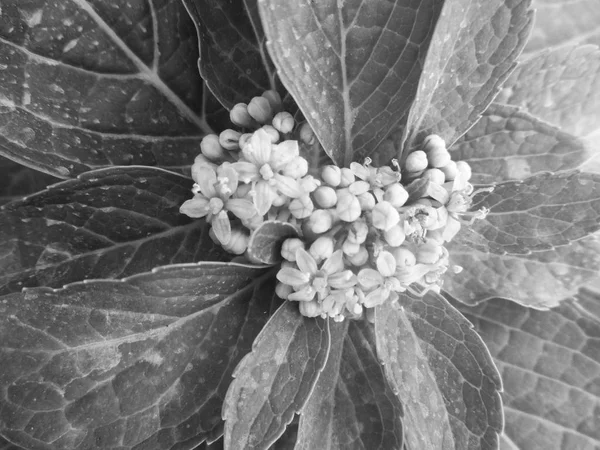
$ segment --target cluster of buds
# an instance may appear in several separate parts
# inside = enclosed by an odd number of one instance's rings
[[[373,167],[369,158],[362,164],[354,162],[348,168],[326,165],[318,175],[310,175],[307,161],[300,155],[297,138],[309,144],[316,138],[307,125],[297,127],[292,116],[281,110],[281,100],[275,92],[269,91],[247,104],[238,104],[231,110],[231,121],[247,133],[232,130],[206,137],[192,169],[194,198],[185,202],[180,211],[192,217],[204,217],[212,224],[211,236],[227,250],[238,255],[245,252],[251,231],[267,219],[284,220],[297,226],[300,237],[287,239],[283,244],[281,253],[284,261],[277,275],[278,283],[276,291],[281,298],[299,302],[300,312],[307,317],[330,317],[337,321],[371,314],[374,307],[386,301],[394,301],[398,293],[407,291],[419,294],[431,289],[439,291],[443,275],[449,268],[448,252],[444,245],[454,237],[462,225],[486,216],[487,210],[469,211],[475,193],[469,181],[472,171],[467,163],[453,161],[442,138],[433,134],[423,140],[422,149],[409,153],[402,163],[393,159],[391,166]],[[461,268],[455,265],[451,270],[458,272]]]

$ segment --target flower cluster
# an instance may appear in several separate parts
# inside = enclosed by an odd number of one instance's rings
[[[471,171],[467,162],[453,162],[442,138],[431,134],[422,143],[422,148],[406,155],[403,161],[392,160],[391,166],[373,167],[369,158],[362,164],[354,162],[347,169],[331,165],[323,167],[319,174],[310,175],[307,161],[300,154],[297,139],[310,144],[315,138],[307,124],[298,127],[290,114],[282,110],[281,100],[275,92],[267,91],[263,96],[253,98],[249,104],[238,104],[231,111],[231,120],[245,132],[227,130],[218,135],[207,136],[202,142],[201,151],[192,168],[194,198],[183,203],[181,211],[191,217],[204,217],[212,225],[211,236],[227,250],[242,255],[247,247],[250,233],[266,219],[284,220],[297,225],[300,237],[287,239],[283,244],[281,253],[284,261],[277,277],[279,282],[276,291],[281,298],[299,302],[301,314],[309,317],[358,318],[364,313],[371,314],[373,308],[405,291],[420,293],[430,289],[439,290],[443,274],[449,269],[448,252],[443,245],[454,237],[463,223],[469,224],[488,213],[485,209],[469,212],[475,193],[470,183]],[[452,270],[461,271],[456,265]]]

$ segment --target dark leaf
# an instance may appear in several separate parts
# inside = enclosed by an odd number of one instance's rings
[[[293,96],[328,154],[339,165],[347,165],[353,160],[360,160],[372,152],[391,130],[403,124],[412,101],[435,24],[443,2],[439,0],[426,0],[418,2],[404,0],[389,2],[381,0],[341,2],[334,0],[284,2],[273,0],[259,0],[259,8],[268,40],[267,45],[284,85]]]
[[[302,410],[296,450],[359,450],[382,450],[401,449],[403,440],[402,420],[403,412],[402,405],[387,381],[382,367],[377,358],[373,326],[365,321],[350,320],[349,323],[331,324],[332,343],[327,363],[308,402]]]
[[[276,264],[282,260],[281,251],[282,244],[285,239],[298,236],[298,231],[296,227],[287,222],[275,221],[267,221],[262,223],[259,227],[252,232],[248,246],[248,256],[252,262],[267,264]]]
[[[421,298],[415,298],[402,293],[398,303],[387,302],[376,309],[375,322],[378,354],[382,361],[389,381],[396,391],[404,407],[405,421],[405,438],[410,448],[471,450],[497,449],[499,437],[503,424],[502,405],[500,394],[502,387],[500,376],[484,343],[466,319],[440,295],[430,291]]]
[[[192,195],[189,191],[191,180],[177,174],[151,167],[120,167],[103,169],[83,174],[76,179],[63,182],[22,200],[5,205],[0,211],[0,294],[18,291],[23,287],[43,286],[60,287],[67,283],[90,278],[118,278],[146,271],[160,265],[208,260],[222,261],[231,259],[231,255],[227,254],[208,237],[207,226],[203,220],[193,220],[179,213],[180,204]]]
[[[501,297],[513,300],[525,306],[541,309],[556,307],[562,300],[575,294],[580,286],[597,279],[600,272],[600,244],[598,234],[549,250],[517,255],[501,255],[477,250],[467,245],[451,244],[449,250],[451,263],[463,267],[463,272],[446,276],[444,286],[454,297],[467,304],[473,305],[495,297]]]
[[[597,450],[600,446],[600,324],[598,318],[591,315],[575,301],[565,301],[558,307],[549,311],[536,311],[505,300],[494,299],[472,308],[456,303],[485,341],[501,373],[504,384],[505,432],[510,440],[521,450],[537,449],[552,450]]]
[[[470,230],[466,230],[459,235],[457,241],[481,251],[501,254],[525,254],[552,249],[582,238],[600,229],[600,175],[572,171],[554,174],[550,173],[540,173],[521,181],[510,181],[498,184],[491,193],[486,192],[476,195],[472,210],[477,210],[485,206],[491,210],[485,219],[476,221]]]
[[[305,404],[326,362],[330,343],[327,322],[322,319],[308,318],[300,315],[297,305],[291,302],[285,302],[269,321],[252,346],[252,352],[247,355],[238,366],[233,375],[235,379],[230,386],[223,407],[223,417],[225,421],[225,447],[231,450],[240,449],[266,449],[282,435],[287,425]]]
[[[0,153],[16,161],[63,178],[71,177],[93,168],[114,165],[142,164],[180,170],[190,166],[198,152],[198,145],[203,135],[211,130],[203,116],[202,83],[196,65],[198,53],[196,31],[180,0],[74,0],[55,2],[40,0],[7,0],[2,2],[0,21],[0,113]]]
[[[275,68],[266,51],[264,33],[259,19],[255,0],[233,0],[225,2],[217,0],[182,0],[198,30],[200,53],[199,66],[200,72],[211,90],[222,104],[229,109],[235,104],[241,102],[247,103],[254,96],[261,95],[263,91],[275,88]]]
[[[549,171],[553,172],[578,168],[590,159],[594,154],[591,144],[538,119],[518,107],[493,103],[485,112],[480,120],[451,147],[453,160],[467,160],[473,171],[472,183],[483,184],[523,179],[540,172]]]
[[[201,263],[166,267],[118,281],[102,280],[72,284],[62,289],[36,288],[2,297],[0,308],[0,381],[2,400],[0,408],[0,432],[9,440],[28,449],[188,449],[192,449],[204,440],[218,437],[223,431],[219,413],[234,367],[249,349],[255,337],[268,320],[275,279],[263,269],[231,263]]]
[[[600,52],[596,46],[570,46],[538,54],[519,64],[507,81],[495,101],[522,107],[531,114],[560,128],[564,131],[577,136],[586,136],[600,129]]]
[[[20,165],[10,160],[0,156],[0,205],[17,199],[24,196],[44,189],[49,185],[53,184],[60,180],[52,176]]]
[[[432,133],[438,134],[450,145],[472,126],[498,93],[501,85],[514,67],[514,63],[525,43],[531,29],[533,12],[528,9],[532,0],[494,0],[480,1],[446,0],[428,51],[426,63],[421,76],[417,95],[410,112],[407,127],[407,138],[405,149],[412,149],[425,136]]]
[[[23,450],[23,448],[18,446],[14,445],[8,441],[4,439],[0,436],[0,450]]]

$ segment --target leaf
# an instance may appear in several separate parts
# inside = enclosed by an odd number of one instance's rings
[[[434,133],[440,135],[450,146],[476,122],[480,115],[492,101],[509,74],[514,68],[514,62],[522,50],[531,29],[533,13],[529,8],[531,0],[517,0],[509,2],[502,0],[475,1],[457,0],[447,0],[437,23],[420,80],[417,95],[411,109],[407,124],[405,149],[412,149],[424,136]]]
[[[353,160],[360,160],[374,150],[393,129],[403,124],[412,101],[435,24],[442,4],[441,0],[426,0],[419,2],[400,1],[388,2],[381,0],[342,2],[335,0],[284,2],[273,0],[259,0],[258,4],[267,38],[267,46],[283,83],[294,98],[325,150],[335,163],[346,166]]]
[[[10,160],[0,156],[0,205],[17,199],[31,193],[44,189],[49,185],[61,180],[59,180],[47,174],[36,171],[22,166]]]
[[[397,392],[404,407],[406,440],[409,448],[472,450],[497,449],[499,436],[503,426],[502,404],[499,392],[503,389],[500,376],[484,343],[466,319],[440,295],[430,291],[421,298],[414,298],[402,293],[398,303],[386,302],[375,310],[375,327],[378,353],[386,372],[388,380]]]
[[[296,227],[290,223],[278,221],[265,221],[257,228],[251,234],[247,252],[251,261],[256,263],[271,264],[275,264],[282,261],[281,250],[282,244],[286,239],[298,236],[298,231]]]
[[[515,106],[493,103],[484,113],[482,118],[454,144],[451,150],[453,159],[466,161],[470,164],[473,174],[471,182],[479,184],[489,184],[503,181],[524,179],[534,174],[547,171],[553,172],[578,168],[590,159],[595,153],[590,144],[554,126],[539,120],[527,112]]]
[[[275,89],[275,69],[266,52],[264,34],[258,17],[251,18],[250,7],[257,15],[255,0],[240,0],[225,2],[214,0],[182,0],[197,28],[200,51],[199,68],[202,76],[211,90],[222,104],[229,109],[238,102],[247,103],[252,96],[260,96],[265,90]]]
[[[310,398],[301,413],[296,450],[347,450],[356,449],[375,450],[401,449],[403,440],[402,420],[403,408],[387,381],[382,367],[377,358],[373,326],[365,321],[348,320],[340,324],[331,324],[331,347],[329,357]]]
[[[2,402],[0,409],[0,434],[24,448],[75,449],[193,448],[206,439],[218,437],[223,430],[219,412],[234,367],[249,349],[253,340],[267,320],[273,295],[274,278],[263,269],[231,263],[201,263],[166,267],[118,281],[101,280],[72,284],[62,289],[37,288],[4,296],[0,304],[0,363],[4,369],[0,375]]]
[[[108,2],[97,0],[73,0],[58,2],[8,0],[3,2],[0,18],[0,59],[3,69],[0,73],[0,153],[20,163],[62,178],[72,177],[87,170],[104,166],[139,164],[180,170],[190,166],[198,152],[198,146],[202,136],[211,130],[202,114],[202,82],[195,65],[198,53],[196,31],[180,0],[116,0]]]
[[[525,49],[526,54],[530,54],[553,47],[565,46],[577,43],[586,43],[600,45],[600,11],[595,0],[535,0],[536,16],[535,25]]]
[[[600,175],[571,171],[554,174],[550,173],[541,173],[520,181],[509,181],[496,185],[493,192],[485,192],[475,196],[475,201],[471,209],[474,211],[486,207],[492,210],[484,219],[476,221],[471,229],[457,236],[457,241],[484,252],[488,251],[499,254],[526,254],[532,251],[538,252],[567,244],[591,234],[600,229]]]
[[[575,294],[580,286],[597,279],[600,272],[600,237],[597,233],[591,236],[551,250],[535,252],[528,255],[501,255],[479,251],[467,246],[451,244],[449,248],[450,262],[465,268],[461,273],[445,277],[444,288],[462,302],[471,306],[495,297],[501,297],[513,300],[525,306],[540,309],[546,309],[558,306],[562,300]]]
[[[206,222],[199,220],[192,220],[178,212],[183,201],[191,197],[189,178],[159,169],[147,167],[117,167],[88,172],[75,179],[56,184],[41,192],[4,206],[0,211],[0,294],[18,291],[23,287],[43,286],[60,287],[64,284],[89,278],[117,278],[147,271],[160,265],[208,260],[222,261],[232,259],[208,237]]]
[[[0,436],[0,450],[23,450],[22,447],[19,447],[12,444],[8,441],[4,439]]]
[[[269,321],[252,346],[252,351],[240,362],[233,375],[235,379],[230,385],[223,408],[223,418],[225,422],[225,447],[230,450],[241,449],[266,449],[282,435],[287,424],[291,422],[295,413],[300,411],[310,395],[319,375],[325,364],[329,350],[329,330],[326,322],[319,318],[308,318],[300,315],[297,305],[290,302],[285,302]]]
[[[519,64],[504,85],[502,90],[496,99],[497,102],[515,105],[524,108],[527,112],[576,136],[586,136],[600,129],[600,52],[596,46],[588,45],[584,46],[570,46],[540,53]]]
[[[481,334],[495,360],[504,380],[504,399],[506,423],[505,433],[521,450],[532,449],[557,450],[571,449],[594,450],[600,446],[600,424],[598,414],[600,402],[600,355],[599,351],[600,321],[582,309],[577,302],[565,301],[558,307],[549,311],[536,311],[505,300],[496,299],[484,303],[474,308],[456,304]]]

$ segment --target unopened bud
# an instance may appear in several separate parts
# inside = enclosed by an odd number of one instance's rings
[[[282,106],[282,101],[281,97],[277,91],[273,90],[268,90],[262,93],[262,97],[268,100],[270,106],[273,113],[277,113],[281,110]]]
[[[273,125],[280,133],[285,134],[292,132],[295,125],[294,117],[288,112],[284,111],[276,114],[272,122]]]
[[[350,226],[348,231],[348,235],[347,239],[352,242],[359,244],[361,244],[365,242],[368,235],[369,229],[367,224],[364,219],[360,219],[353,222]]]
[[[271,143],[275,144],[279,141],[280,137],[279,132],[271,125],[263,125],[261,128],[268,134],[271,140]]]
[[[416,259],[418,263],[425,264],[433,264],[437,262],[440,258],[442,254],[442,246],[435,242],[431,241],[420,245],[417,251],[416,255]]]
[[[357,197],[362,210],[365,211],[371,211],[374,207],[376,203],[376,201],[374,195],[369,192],[365,192]]]
[[[253,97],[248,106],[248,112],[250,116],[260,123],[263,124],[270,122],[273,116],[273,112],[269,100],[264,97]]]
[[[235,150],[239,150],[240,146],[239,145],[239,140],[242,134],[239,132],[231,129],[227,129],[220,133],[219,138],[219,142],[222,147],[226,150],[231,151]]]
[[[404,169],[409,172],[417,172],[422,171],[426,169],[428,165],[428,160],[427,156],[425,152],[420,150],[416,150],[418,151],[414,151],[407,156],[404,166]]]
[[[241,229],[235,229],[235,228],[231,230],[231,237],[228,243],[222,246],[226,251],[239,255],[243,254],[247,250],[249,240],[249,236],[247,232]]]
[[[272,202],[272,206],[276,207],[280,207],[284,205],[289,199],[290,198],[283,194],[279,194],[274,198]]]
[[[288,238],[283,242],[281,252],[281,256],[285,259],[292,262],[296,261],[296,251],[300,248],[304,249],[305,247],[303,241],[297,238]]]
[[[356,220],[360,217],[362,211],[358,200],[356,196],[347,191],[338,191],[337,195],[338,199],[336,206],[336,213],[340,219],[346,222],[352,222]]]
[[[350,193],[351,193],[357,196],[361,195],[369,191],[370,187],[370,184],[364,181],[360,180],[359,180],[350,184],[348,188]]]
[[[297,156],[287,164],[286,164],[282,172],[283,175],[296,179],[298,179],[306,175],[308,171],[308,163],[306,159],[300,156]]]
[[[405,240],[406,236],[405,235],[404,229],[399,223],[388,230],[384,232],[384,238],[389,245],[393,247],[397,247],[401,245]]]
[[[369,255],[367,250],[365,246],[361,245],[358,251],[358,252],[353,255],[347,255],[347,258],[350,263],[355,266],[360,267],[364,266],[367,262],[369,258]]]
[[[383,199],[391,204],[393,207],[398,208],[403,206],[409,198],[409,194],[405,188],[399,183],[394,183],[387,187],[383,196]]]
[[[290,202],[289,209],[291,213],[295,218],[299,219],[303,219],[309,217],[313,213],[314,209],[314,205],[312,201],[308,195],[304,195],[295,199]]]
[[[360,244],[355,243],[347,239],[346,239],[343,244],[342,246],[342,250],[344,254],[349,255],[354,255],[358,253],[360,249]]]
[[[322,169],[321,176],[322,180],[329,185],[333,187],[339,186],[341,179],[341,170],[338,166],[328,165]]]
[[[233,124],[242,127],[248,128],[252,127],[254,121],[248,112],[248,105],[244,103],[239,103],[234,105],[230,112],[230,119]]]
[[[343,188],[350,186],[350,185],[356,181],[356,179],[354,173],[348,168],[342,168],[341,171],[341,180],[339,186]]]
[[[440,149],[446,149],[446,145],[444,140],[438,135],[433,134],[428,136],[424,139],[422,144],[424,151],[428,153],[433,150]]]
[[[472,174],[472,171],[470,165],[465,161],[459,161],[456,163],[457,171],[460,173],[463,180],[467,181],[471,178]]]
[[[324,260],[328,258],[333,254],[334,248],[334,242],[332,238],[328,236],[321,236],[310,246],[309,253],[315,260],[320,261]]]
[[[445,166],[451,161],[451,157],[447,149],[445,148],[436,148],[432,150],[427,153],[428,161],[430,166],[437,168]]]
[[[308,226],[310,230],[314,233],[318,234],[323,233],[331,229],[333,224],[333,218],[330,212],[326,210],[320,209],[313,212],[308,219]]]
[[[309,124],[306,122],[301,125],[299,132],[299,139],[304,143],[307,145],[313,145],[316,141],[316,137],[312,129]]]
[[[396,261],[394,257],[390,252],[386,251],[382,251],[377,258],[376,265],[377,269],[382,276],[387,277],[392,277],[394,274],[397,266]]]
[[[289,293],[290,295],[293,291],[293,290],[292,286],[279,282],[278,282],[276,287],[275,290],[276,295],[282,299],[287,300]]]
[[[432,181],[430,182],[438,185],[442,185],[445,181],[445,176],[443,172],[439,169],[435,168],[431,168],[433,169],[428,169],[423,173],[422,177]]]
[[[451,160],[448,164],[440,168],[440,170],[444,173],[446,181],[450,181],[454,180],[458,172],[457,166],[456,162],[452,161]]]
[[[399,223],[400,219],[398,211],[387,201],[384,201],[379,203],[373,208],[372,213],[372,222],[374,227],[381,230],[386,231],[390,229],[394,226]]]
[[[392,254],[396,261],[397,267],[403,267],[412,266],[416,264],[416,258],[414,254],[408,249],[404,247],[400,247],[392,250]]]
[[[310,175],[308,175],[299,180],[300,186],[303,192],[307,193],[311,193],[315,191],[321,184],[320,180],[317,179]]]
[[[207,134],[202,140],[200,144],[202,154],[209,160],[215,162],[222,162],[220,161],[227,157],[225,151],[219,142],[219,137],[215,134]]]
[[[299,310],[302,315],[306,317],[316,317],[320,316],[322,312],[322,308],[317,301],[311,300],[313,301],[305,301],[299,302]]]
[[[239,143],[240,148],[242,148],[242,150],[252,136],[254,134],[252,133],[245,133],[240,136]]]
[[[313,196],[315,201],[320,207],[325,208],[330,208],[334,206],[337,202],[337,195],[334,189],[328,186],[321,186],[314,191]]]

